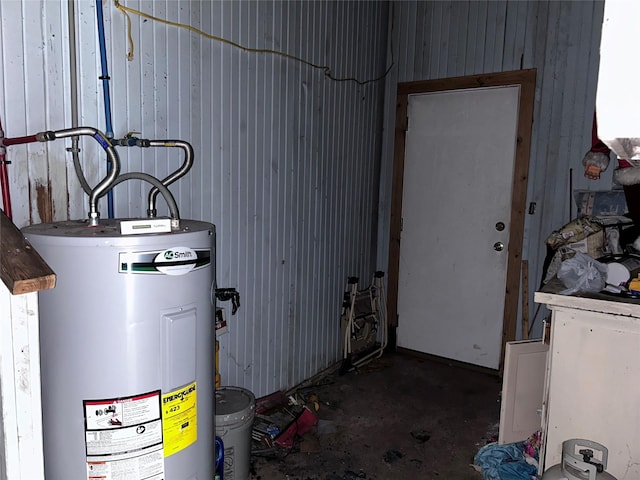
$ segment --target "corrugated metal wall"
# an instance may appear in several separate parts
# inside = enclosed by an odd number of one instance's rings
[[[114,134],[119,138],[132,131],[142,138],[188,140],[195,147],[196,163],[190,174],[172,187],[183,217],[215,222],[218,230],[218,286],[238,288],[242,306],[233,318],[226,308],[231,332],[221,337],[221,373],[224,384],[244,386],[261,395],[292,386],[340,359],[339,316],[346,276],[358,275],[367,283],[375,267],[378,194],[384,83],[335,82],[326,77],[322,71],[280,56],[247,52],[188,30],[130,13],[134,51],[130,51],[125,16],[108,0],[104,4]],[[385,70],[389,6],[383,2],[151,1],[123,0],[125,6],[250,47],[282,51],[331,68],[334,75],[365,80],[380,76]],[[8,137],[70,127],[70,71],[66,0],[3,0],[0,5],[2,62],[0,112]],[[87,202],[74,175],[65,140],[51,143],[8,148],[15,224],[86,217]],[[75,1],[80,124],[105,129],[94,1]],[[183,160],[178,149],[119,149],[124,171],[143,171],[163,178]],[[115,187],[115,216],[145,216],[148,185],[133,181]],[[91,142],[83,141],[81,159],[92,184],[105,172],[105,157]],[[106,203],[100,201],[100,211],[106,216]],[[161,215],[167,211],[164,202],[160,201]]]
[[[392,40],[397,67],[387,85],[383,179],[381,183],[381,218],[379,226],[379,265],[387,265],[391,170],[396,87],[398,82],[441,78],[533,68],[537,68],[537,81],[528,193],[528,201],[536,204],[535,214],[526,218],[523,258],[529,260],[530,292],[535,291],[540,281],[545,250],[544,241],[551,232],[569,221],[569,187],[571,170],[574,189],[608,190],[612,187],[611,176],[612,168],[598,181],[588,181],[583,176],[582,159],[591,146],[591,131],[599,63],[599,48],[604,1],[575,2],[571,1],[475,1],[394,2],[394,22]],[[538,316],[534,332],[540,332],[541,320]],[[531,300],[532,316],[535,306]]]
[[[537,67],[538,73],[528,197],[538,208],[526,221],[524,253],[530,264],[531,292],[538,285],[546,236],[569,219],[569,173],[572,168],[575,188],[610,189],[611,169],[598,183],[582,178],[581,159],[590,145],[590,128],[595,96],[603,2],[537,1],[365,2],[300,2],[124,1],[123,5],[252,47],[276,49],[332,68],[335,76],[365,79],[379,76],[386,68],[387,34],[391,33],[395,67],[385,83],[331,82],[319,71],[283,57],[245,52],[195,33],[132,14],[133,60],[127,61],[128,43],[125,17],[107,0],[104,8],[115,136],[137,131],[144,138],[180,138],[195,145],[196,167],[172,188],[184,217],[213,221],[218,227],[218,286],[238,288],[243,301],[237,316],[230,318],[231,333],[222,337],[222,375],[225,383],[245,386],[260,395],[293,385],[339,359],[338,318],[346,274],[368,278],[375,264],[386,269],[396,82]],[[7,137],[71,126],[67,1],[61,0],[3,0],[0,4],[0,47],[2,66],[0,77],[0,111]],[[86,197],[79,188],[64,141],[9,148],[14,217],[18,225],[86,216]],[[94,1],[76,1],[80,124],[105,129]],[[161,150],[120,150],[125,171],[146,171],[162,178],[182,161],[178,152]],[[147,185],[129,182],[115,188],[116,216],[144,216]],[[105,171],[103,154],[84,140],[81,155],[87,175],[95,182]]]

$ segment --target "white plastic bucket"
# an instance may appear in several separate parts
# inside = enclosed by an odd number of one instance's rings
[[[221,438],[224,446],[224,480],[249,480],[250,470],[251,434],[255,412],[255,396],[249,391],[239,387],[221,387],[215,391],[215,435]]]

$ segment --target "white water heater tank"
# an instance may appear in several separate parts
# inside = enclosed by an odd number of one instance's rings
[[[83,221],[36,225],[24,228],[23,233],[56,274],[57,282],[55,289],[40,292],[41,369],[45,474],[47,480],[211,480],[214,476],[215,400],[214,396],[215,226],[205,222],[181,220],[180,230],[167,233],[121,235],[120,220],[103,220],[96,228]]]

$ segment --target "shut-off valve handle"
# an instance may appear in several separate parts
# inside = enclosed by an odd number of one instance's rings
[[[582,455],[583,457],[583,462],[591,464],[595,466],[598,473],[602,473],[604,470],[604,466],[600,463],[593,461],[592,462],[593,454],[593,450],[589,449],[580,449],[578,453]]]
[[[232,304],[232,315],[236,315],[235,314],[240,306],[240,296],[235,288],[219,288],[215,290],[215,295],[218,300],[223,301],[227,301],[231,300]]]

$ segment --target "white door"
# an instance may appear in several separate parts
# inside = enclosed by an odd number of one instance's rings
[[[477,88],[408,95],[408,128],[406,133],[402,206],[402,228],[399,259],[397,346],[493,369],[499,369],[502,343],[503,312],[505,295],[514,165],[517,133],[520,86]]]

